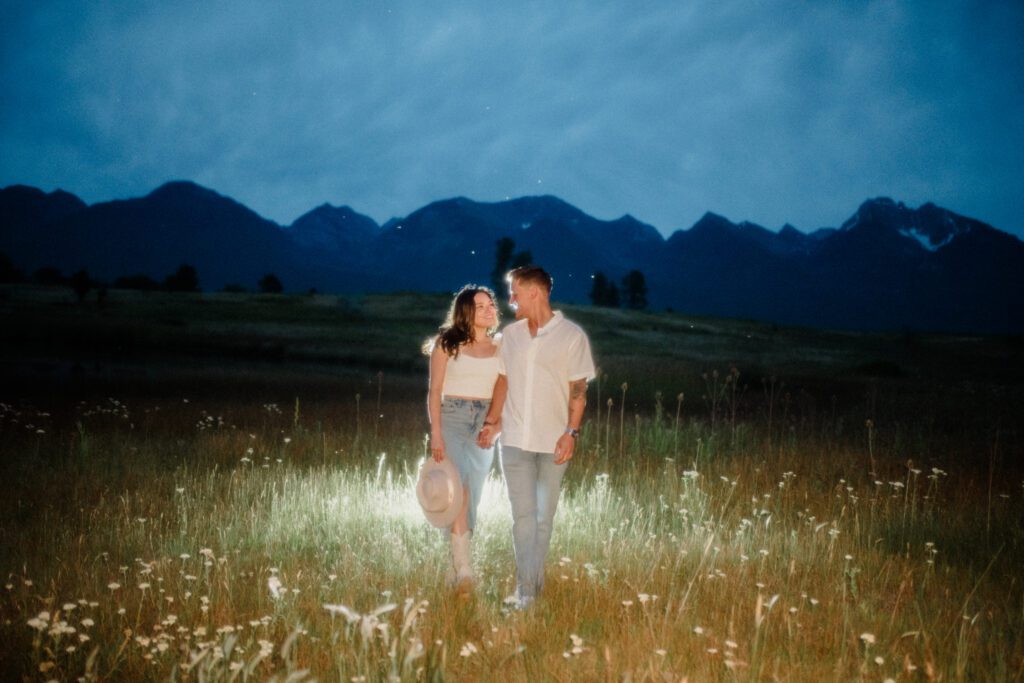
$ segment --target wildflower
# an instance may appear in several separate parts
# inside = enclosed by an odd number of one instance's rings
[[[478,652],[478,650],[474,643],[470,642],[466,642],[460,650],[460,657],[469,657]]]
[[[64,603],[61,609],[65,612],[70,612],[74,610],[74,609],[78,606],[73,603]]]
[[[112,591],[118,590],[122,586],[118,583],[116,582],[112,582],[108,584],[108,588]]]
[[[146,582],[143,582],[138,585],[139,589],[144,591],[150,588],[150,584]]]
[[[876,639],[874,635],[868,632],[864,632],[859,636],[862,641],[867,645],[871,645],[875,643]]]
[[[700,626],[695,626],[693,630],[693,632],[697,635],[703,635],[704,633],[704,629]]]
[[[96,623],[90,618],[85,618],[80,621],[81,625],[87,628],[91,627]]]
[[[584,650],[583,643],[583,639],[576,634],[570,634],[570,639],[572,643],[572,649],[568,652],[564,653],[564,656],[573,656],[581,654]]]
[[[47,627],[50,616],[48,612],[41,612],[38,616],[28,620],[27,624],[31,627],[39,631],[44,631]]]
[[[628,608],[629,607],[633,605],[633,601],[631,600],[623,600],[622,603],[623,606]]]
[[[666,656],[667,652],[665,649],[655,649],[655,654],[661,657],[662,657]]]
[[[276,575],[271,575],[267,582],[269,590],[273,599],[279,599],[283,592],[282,588],[283,588],[281,581]]]
[[[725,643],[726,648],[731,649],[735,649],[739,646],[738,645],[735,641],[731,640],[726,640]]]

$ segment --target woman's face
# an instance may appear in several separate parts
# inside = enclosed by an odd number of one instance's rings
[[[493,327],[497,321],[497,312],[495,303],[487,293],[483,292],[477,292],[474,296],[474,303],[475,311],[473,321],[474,326],[488,328]]]

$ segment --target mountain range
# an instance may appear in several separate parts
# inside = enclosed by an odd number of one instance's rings
[[[205,290],[236,284],[252,288],[265,273],[275,273],[289,291],[360,292],[411,290],[451,291],[468,282],[488,283],[498,239],[510,238],[555,276],[555,300],[586,303],[593,274],[600,271],[616,282],[633,268],[645,274],[650,308],[839,329],[908,330],[1018,334],[1024,330],[1024,242],[997,228],[928,203],[915,209],[887,198],[867,199],[842,226],[803,233],[788,224],[778,231],[708,213],[691,227],[664,237],[657,229],[628,215],[609,221],[597,219],[554,196],[534,196],[487,204],[460,197],[438,201],[381,225],[347,206],[319,205],[286,227],[267,220],[234,200],[185,180],[165,184],[144,197],[88,205],[70,193],[17,185],[0,189],[0,251],[24,272],[54,266],[67,274],[85,268],[96,279],[112,281],[119,276],[145,274],[159,280],[185,262],[195,267]]]

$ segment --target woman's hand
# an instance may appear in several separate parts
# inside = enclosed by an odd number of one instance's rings
[[[432,434],[430,441],[431,454],[436,463],[444,460],[446,453],[446,448],[443,436],[440,434]]]

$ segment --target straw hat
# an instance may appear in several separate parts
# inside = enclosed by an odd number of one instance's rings
[[[439,463],[428,457],[420,468],[416,488],[417,498],[429,523],[436,527],[443,528],[451,525],[462,508],[463,500],[463,488],[456,465],[447,457]]]

